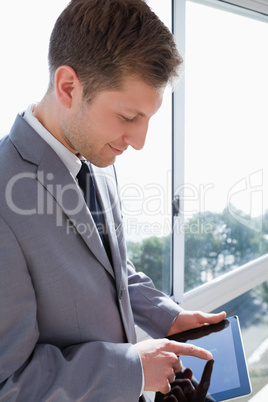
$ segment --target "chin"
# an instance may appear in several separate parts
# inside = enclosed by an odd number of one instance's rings
[[[93,159],[89,159],[90,162],[97,167],[101,168],[105,168],[114,164],[116,159],[115,157],[109,160],[95,159],[97,160]]]

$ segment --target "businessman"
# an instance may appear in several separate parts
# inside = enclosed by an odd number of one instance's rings
[[[50,40],[49,53],[50,79],[48,89],[42,100],[17,116],[10,133],[0,144],[0,337],[0,401],[42,402],[84,401],[103,402],[137,402],[145,390],[169,392],[176,373],[182,368],[178,355],[187,354],[209,360],[213,357],[210,352],[196,347],[167,340],[165,336],[209,323],[215,323],[225,318],[225,313],[214,315],[185,311],[153,286],[152,281],[142,273],[137,272],[127,257],[114,162],[130,146],[137,150],[143,147],[150,118],[160,109],[164,88],[177,77],[181,59],[171,34],[143,0],[72,0],[56,21]],[[153,339],[137,343],[135,335],[135,323],[144,329]]]

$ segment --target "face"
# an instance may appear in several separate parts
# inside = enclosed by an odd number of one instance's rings
[[[105,167],[114,163],[117,156],[121,155],[130,146],[137,150],[143,149],[150,119],[157,111],[160,107],[162,102],[163,90],[156,90],[138,79],[127,78],[121,90],[100,91],[89,104],[82,97],[82,89],[78,100],[74,101],[70,110],[67,118],[62,119],[61,127],[62,141],[69,149],[76,153],[81,155],[98,167]]]

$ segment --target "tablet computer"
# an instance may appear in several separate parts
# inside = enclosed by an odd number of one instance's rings
[[[244,352],[238,316],[232,316],[217,324],[208,325],[198,328],[173,335],[167,338],[181,342],[187,342],[203,348],[209,351],[213,354],[214,363],[208,395],[209,400],[222,401],[242,396],[251,393],[251,386]],[[193,374],[193,385],[196,380],[199,384],[206,361],[190,356],[180,356],[183,366],[192,370]]]

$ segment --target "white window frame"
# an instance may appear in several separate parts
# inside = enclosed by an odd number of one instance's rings
[[[174,231],[173,232],[173,256],[172,260],[173,274],[173,300],[189,310],[201,310],[205,312],[209,312],[215,309],[268,280],[268,254],[254,260],[234,270],[188,292],[184,293],[184,232],[178,228],[183,228],[183,215],[178,215],[173,218]],[[185,82],[183,72],[179,84],[173,95],[173,111],[172,115],[173,123],[173,197],[180,196],[180,207],[184,211],[184,157],[185,115]],[[184,58],[185,56],[185,23],[186,0],[172,0],[173,20],[173,30],[179,50]],[[245,15],[249,17],[268,22],[268,0],[262,1],[262,10],[259,9],[260,2],[253,0],[236,0],[227,2],[232,4],[232,11],[234,11],[241,15]],[[217,6],[222,9],[230,9],[230,5],[220,0],[203,0],[202,4]],[[240,7],[233,7],[235,3]]]
[[[225,0],[226,3],[228,3],[239,6],[240,7],[244,10],[249,10],[257,12],[259,14],[261,14],[268,15],[268,0]]]

